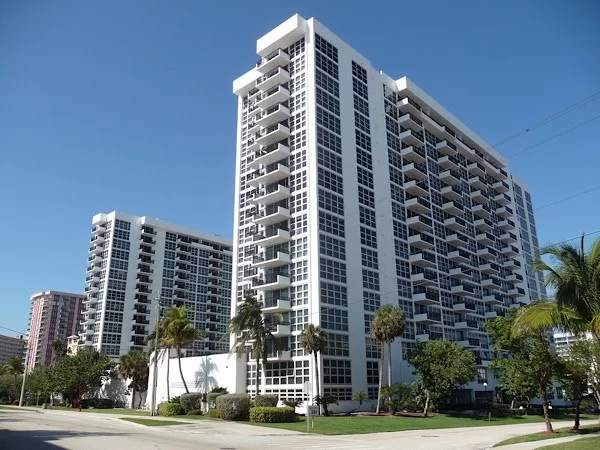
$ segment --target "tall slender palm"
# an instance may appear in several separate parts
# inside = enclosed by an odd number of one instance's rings
[[[303,329],[300,338],[300,344],[306,353],[313,355],[314,360],[316,392],[319,397],[321,395],[320,388],[320,379],[318,369],[318,354],[323,352],[327,346],[327,333],[323,331],[320,327],[313,324],[308,324],[308,326]]]
[[[256,363],[256,388],[255,392],[258,396],[260,385],[260,365],[261,359],[266,360],[266,352],[265,350],[267,341],[272,340],[272,335],[265,323],[262,314],[262,304],[259,300],[252,296],[246,296],[243,303],[239,308],[236,315],[230,320],[229,327],[229,333],[235,336],[235,342],[231,351],[239,354],[244,352],[249,344],[252,348],[252,357]]]
[[[600,238],[595,240],[586,253],[584,242],[584,236],[582,236],[579,246],[566,243],[549,247],[543,250],[541,254],[550,257],[550,264],[539,258],[534,264],[534,269],[545,272],[545,285],[555,291],[553,300],[540,300],[520,310],[513,327],[513,332],[517,334],[532,331],[546,330],[556,328],[577,333],[584,331],[590,331],[600,341]]]
[[[186,309],[183,305],[176,308],[169,309],[164,318],[163,340],[167,347],[175,348],[177,353],[179,370],[180,374],[186,393],[190,393],[185,381],[181,365],[181,350],[200,338],[203,333],[199,330],[195,329],[193,323],[188,319]]]
[[[130,350],[127,354],[121,356],[118,367],[118,371],[120,376],[126,379],[132,378],[131,386],[132,388],[132,409],[135,401],[136,387],[140,379],[148,375],[148,355],[138,350]]]
[[[150,354],[154,351],[155,345],[154,346],[155,339],[159,339],[156,353],[152,358],[152,362],[153,364],[156,358],[162,360],[167,359],[166,370],[166,381],[167,401],[170,401],[170,353],[171,347],[164,341],[164,332],[163,332],[165,324],[165,317],[158,322],[158,323],[154,330],[148,335],[147,342],[149,344]]]
[[[23,374],[24,370],[23,364],[18,356],[13,356],[1,367],[0,373],[11,375],[13,375],[15,380],[16,385],[18,375]]]
[[[374,338],[381,344],[381,361],[379,373],[379,384],[377,408],[376,412],[379,413],[381,398],[381,390],[383,382],[383,371],[385,344],[388,344],[388,386],[392,385],[392,356],[391,345],[395,339],[399,337],[403,334],[406,324],[406,317],[403,311],[397,306],[389,304],[383,306],[376,311],[371,325]]]

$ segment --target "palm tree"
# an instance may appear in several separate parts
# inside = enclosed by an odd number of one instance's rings
[[[135,388],[140,379],[148,375],[148,355],[138,350],[130,350],[126,355],[121,356],[118,367],[118,371],[120,376],[125,379],[132,379],[131,385],[132,389],[132,407],[134,407],[135,397]]]
[[[589,250],[585,252],[584,237],[582,235],[579,247],[566,243],[548,247],[542,251],[542,255],[550,256],[551,262],[547,263],[541,259],[534,262],[534,270],[546,272],[545,285],[554,290],[554,299],[537,301],[525,308],[521,308],[513,326],[513,333],[520,334],[535,331],[541,331],[557,328],[576,333],[589,331],[600,341],[600,238],[595,240]]]
[[[323,331],[320,327],[313,324],[308,324],[302,331],[300,338],[300,344],[304,351],[314,356],[315,378],[317,396],[321,396],[319,383],[320,379],[318,369],[318,354],[323,352],[327,345],[327,333]]]
[[[165,317],[158,322],[158,323],[153,331],[148,335],[147,342],[149,345],[149,352],[151,355],[155,347],[155,339],[159,339],[156,353],[152,358],[152,364],[158,357],[161,361],[166,357],[167,361],[166,368],[166,379],[167,401],[170,401],[170,352],[171,348],[167,344],[164,339],[164,335],[163,331],[165,324]]]
[[[179,370],[186,393],[190,393],[183,375],[181,364],[181,350],[200,338],[203,333],[199,330],[195,329],[193,323],[188,319],[186,309],[183,305],[176,308],[170,308],[164,318],[163,341],[167,347],[175,348],[177,352]]]
[[[59,359],[66,355],[66,350],[65,346],[63,342],[60,338],[56,338],[52,343],[53,351],[53,363],[55,363]]]
[[[266,325],[262,313],[262,303],[253,296],[246,296],[243,303],[238,310],[236,315],[230,320],[229,327],[229,333],[235,335],[236,339],[231,351],[235,353],[243,353],[246,349],[248,345],[252,345],[252,357],[256,362],[256,388],[255,392],[258,396],[260,385],[260,366],[261,358],[263,361],[263,370],[266,366],[267,352],[267,343],[273,340],[272,334]]]
[[[406,317],[403,311],[397,306],[389,304],[383,306],[376,311],[371,325],[374,338],[381,344],[381,361],[379,373],[379,383],[377,407],[376,412],[379,413],[381,398],[381,391],[383,379],[383,371],[385,344],[388,343],[388,386],[391,386],[392,380],[392,356],[391,345],[395,339],[403,334],[406,324]]]
[[[23,364],[18,356],[13,356],[1,367],[1,373],[10,375],[14,375],[15,383],[16,385],[18,375],[23,374],[24,370]]]

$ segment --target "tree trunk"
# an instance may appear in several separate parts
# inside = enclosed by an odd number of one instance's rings
[[[430,396],[428,390],[426,393],[426,399],[423,416],[426,417],[428,416],[428,412],[430,400]]]
[[[547,393],[544,393],[543,398],[543,408],[544,416],[546,427],[546,432],[549,433],[554,433],[549,413],[549,405]]]
[[[392,386],[392,349],[391,342],[388,342],[388,386]]]
[[[579,431],[580,429],[580,409],[581,401],[580,399],[576,401],[575,410],[575,420],[574,425],[572,429],[574,431]]]
[[[511,410],[514,409],[515,399],[515,397],[512,398],[514,399],[512,399],[510,408]]]
[[[135,397],[136,389],[135,391],[136,381],[136,376],[132,377],[132,397],[131,408],[134,409],[135,409]]]
[[[258,354],[258,356],[256,358],[256,389],[255,396],[258,395],[259,395],[260,381],[260,354]]]
[[[377,402],[376,413],[379,414],[381,402],[381,392],[383,379],[384,361],[384,355],[385,345],[382,341],[381,346],[381,354],[379,372],[379,380],[378,395]]]
[[[314,352],[313,357],[314,355],[315,371],[315,385],[317,396],[320,396],[320,385],[319,381],[318,362],[318,357],[317,352]],[[321,406],[319,406],[319,415],[321,412]],[[326,405],[325,407],[325,413],[327,410]]]
[[[167,365],[167,372],[166,376],[167,388],[167,402],[171,401],[170,400],[170,349],[168,348],[166,349]]]
[[[180,347],[178,346],[176,347],[177,351],[178,363],[180,375],[185,389],[186,393],[189,393],[189,391],[183,375],[181,364],[181,356]]]

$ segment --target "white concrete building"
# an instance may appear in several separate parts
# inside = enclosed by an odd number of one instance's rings
[[[329,333],[329,344],[319,363],[322,390],[346,402],[354,392],[363,391],[376,398],[380,350],[370,335],[370,324],[374,311],[384,304],[400,305],[409,318],[405,335],[393,346],[394,381],[409,382],[413,376],[405,358],[416,342],[431,339],[449,339],[472,351],[480,360],[479,378],[467,387],[464,395],[491,398],[496,382],[486,368],[492,355],[484,327],[485,320],[505,314],[507,308],[528,303],[537,277],[527,271],[513,180],[503,157],[408,78],[395,79],[372,67],[370,62],[316,20],[293,16],[257,41],[258,64],[233,82],[233,91],[238,97],[236,189],[232,314],[247,293],[263,300],[265,318],[280,341],[278,351],[269,358],[263,389],[286,399],[303,396],[303,382],[314,382],[313,360],[299,348],[299,333],[308,322],[318,324]],[[529,254],[536,254],[535,223],[525,214]],[[255,365],[248,360],[247,367],[248,392],[254,393]],[[529,194],[519,187],[531,206]]]
[[[197,231],[148,217],[140,217],[112,212],[94,215],[85,291],[87,295],[82,324],[81,345],[93,347],[117,358],[132,349],[145,350],[147,337],[154,327],[157,315],[159,298],[164,306],[185,305],[196,328],[205,331],[204,337],[185,352],[187,356],[229,352],[229,343],[222,340],[230,315],[232,245],[229,239]]]

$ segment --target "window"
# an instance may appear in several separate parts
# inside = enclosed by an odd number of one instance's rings
[[[321,306],[321,327],[325,329],[336,331],[341,331],[348,332],[348,311],[339,309]]]
[[[362,226],[360,227],[361,243],[363,245],[365,245],[373,248],[377,248],[377,242],[376,231],[370,229]]]
[[[327,345],[325,350],[323,354],[325,355],[342,357],[346,356],[347,358],[349,355],[349,341],[348,335],[345,335],[333,333],[327,333]]]
[[[356,145],[368,151],[369,152],[371,152],[371,139],[368,135],[364,133],[359,130],[355,130],[355,137]],[[357,115],[355,112],[355,116]]]
[[[125,230],[130,230],[130,226],[131,226],[130,222],[125,221],[120,219],[116,219],[115,224],[115,228],[117,228]]]
[[[355,121],[355,126],[361,130],[367,133],[370,133],[370,122],[368,118],[357,112],[354,113]]]
[[[338,52],[337,48],[324,39],[319,35],[315,33],[315,46],[317,50],[318,50],[332,60],[337,63],[338,61]]]
[[[335,80],[324,73],[317,69],[315,75],[316,73],[316,82],[317,86],[321,87],[334,96],[339,97],[339,83]]]
[[[317,143],[334,152],[340,154],[342,153],[341,146],[341,138],[338,136],[333,134],[327,130],[321,127],[317,127]]]
[[[340,176],[323,168],[318,167],[318,184],[323,187],[339,194],[343,195],[343,178]]]
[[[317,107],[317,123],[322,126],[337,134],[341,134],[340,119],[332,114],[328,112],[320,107]]]
[[[347,280],[346,275],[346,264],[338,261],[329,259],[328,258],[320,257],[320,277],[326,279],[336,281],[342,283],[346,283]]]
[[[372,210],[361,205],[359,205],[360,222],[365,225],[371,227],[376,228],[376,219],[375,212]]]
[[[342,158],[323,147],[317,144],[317,150],[318,164],[336,172],[342,176]]]
[[[315,56],[316,67],[322,70],[329,75],[335,79],[339,79],[339,72],[337,64],[336,64],[316,51]]]
[[[357,157],[357,164],[366,168],[370,170],[372,170],[372,158],[370,154],[363,150],[359,148],[356,149]]]
[[[323,211],[319,211],[319,229],[325,232],[341,237],[345,237],[345,227],[344,220],[336,216],[327,213]]]
[[[341,240],[326,235],[320,234],[319,238],[320,242],[320,253],[330,257],[345,260],[345,241]]]
[[[368,248],[361,247],[361,254],[362,266],[365,267],[372,268],[376,270],[378,269],[378,257],[377,252]]]
[[[323,303],[331,305],[347,307],[348,304],[347,299],[347,287],[320,281],[320,297],[321,303]]]
[[[363,291],[363,305],[365,311],[374,312],[381,307],[381,303],[380,298],[380,294],[375,292]]]
[[[319,207],[324,209],[330,212],[343,216],[344,212],[343,197],[334,194],[328,191],[323,190],[319,189],[318,193],[319,199]]]
[[[362,114],[367,117],[369,117],[369,106],[367,101],[366,101],[362,98],[356,95],[354,95],[354,109]]]
[[[321,106],[329,111],[334,114],[338,116],[340,115],[340,105],[339,101],[331,95],[317,87],[316,94],[316,98],[317,104]]]
[[[378,361],[366,361],[367,379],[367,384],[378,384],[379,373],[378,370]],[[369,346],[367,346],[367,354],[374,354],[370,351]],[[369,357],[374,357],[372,356],[366,356]]]
[[[369,171],[359,166],[357,168],[357,173],[358,183],[362,185],[371,189],[374,189],[373,176],[373,174]]]
[[[378,273],[364,268],[362,270],[363,288],[368,289],[375,290],[379,290],[379,278]]]
[[[375,208],[375,206],[374,195],[372,191],[361,186],[358,186],[358,193],[359,203],[369,207],[371,208]]]
[[[357,63],[354,61],[352,61],[352,72],[353,76],[357,78],[361,81],[367,84],[367,71]]]
[[[323,359],[324,384],[352,384],[351,375],[351,360]]]
[[[361,96],[365,99],[368,100],[368,89],[366,85],[360,81],[355,78],[353,78],[353,91],[357,94]]]

